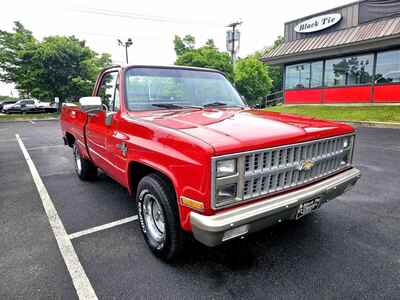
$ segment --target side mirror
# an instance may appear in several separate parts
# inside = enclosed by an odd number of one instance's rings
[[[93,96],[89,96],[91,97],[84,97],[79,99],[80,106],[80,110],[83,112],[98,112],[103,110],[103,107],[101,97]]]

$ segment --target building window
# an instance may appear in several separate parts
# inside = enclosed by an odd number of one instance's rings
[[[367,55],[347,57],[328,60],[326,60],[325,69],[325,86],[344,86],[359,85],[370,84],[372,80],[373,72],[373,54]]]
[[[286,68],[285,89],[298,89],[318,87],[322,85],[322,75],[323,65],[322,61],[318,61],[318,62],[298,64],[294,65],[287,66]]]
[[[376,69],[375,82],[376,84],[393,83],[400,83],[400,50],[381,52],[377,54],[377,60]]]
[[[315,62],[311,63],[311,70],[310,83],[310,87],[313,88],[322,86],[323,74],[323,62],[321,61],[317,61],[319,62]]]
[[[307,88],[309,87],[310,73],[310,66],[309,62],[304,64],[299,64],[288,66],[286,68],[285,89],[296,89]]]

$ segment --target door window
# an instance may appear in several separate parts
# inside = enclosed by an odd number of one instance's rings
[[[119,107],[119,94],[118,92],[116,96],[116,90],[118,87],[117,80],[118,76],[118,72],[111,72],[106,74],[105,74],[102,79],[101,84],[98,90],[97,95],[97,96],[101,97],[103,103],[107,106],[108,110],[114,110],[115,106],[114,105],[116,97],[117,96],[118,100],[118,109]]]
[[[120,103],[119,90],[119,78],[117,78],[115,89],[114,98],[112,109],[114,111],[119,111],[120,107]]]

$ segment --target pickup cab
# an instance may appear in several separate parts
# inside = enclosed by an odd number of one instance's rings
[[[344,193],[354,185],[361,176],[360,171],[352,165],[355,136],[355,130],[349,125],[298,116],[253,109],[247,106],[233,86],[220,71],[201,68],[131,65],[111,67],[103,70],[98,77],[92,96],[80,98],[80,106],[63,106],[60,121],[65,144],[72,148],[76,173],[83,180],[94,180],[99,169],[126,188],[136,201],[140,228],[149,247],[156,256],[165,260],[171,260],[184,250],[185,240],[192,235],[200,242],[208,246],[213,246],[242,237],[286,220],[296,220],[317,209],[330,200]]]

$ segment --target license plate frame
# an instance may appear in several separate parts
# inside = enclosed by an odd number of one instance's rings
[[[318,209],[321,205],[321,197],[317,197],[300,204],[297,210],[296,217],[296,219],[299,219],[309,214]]]

